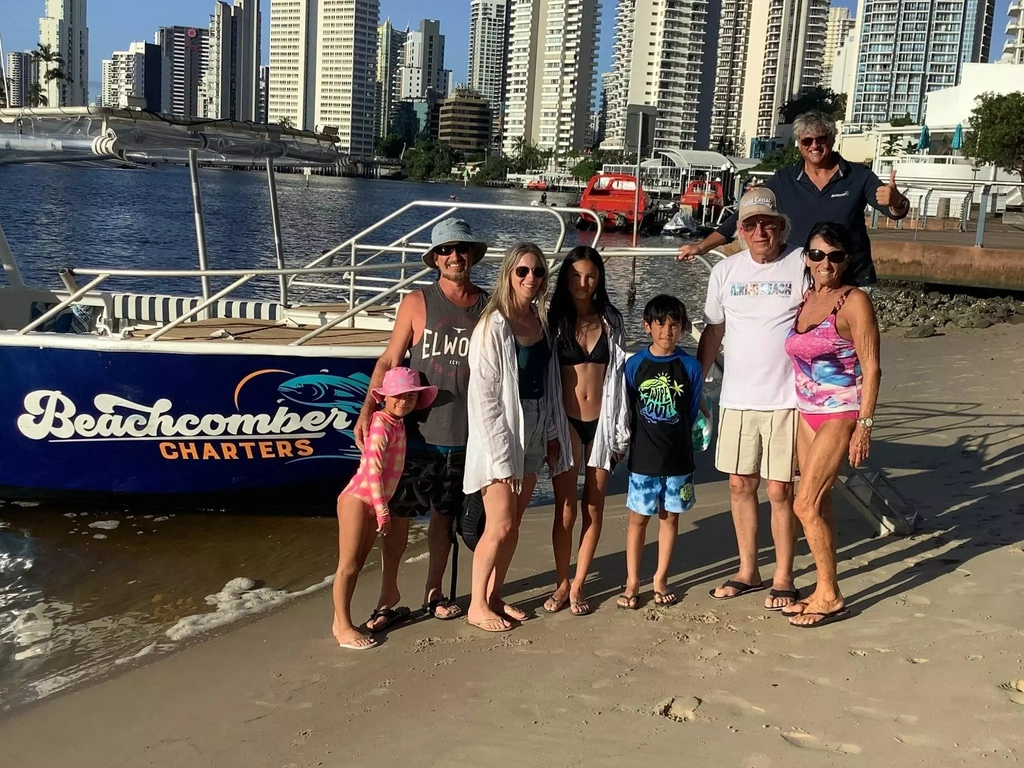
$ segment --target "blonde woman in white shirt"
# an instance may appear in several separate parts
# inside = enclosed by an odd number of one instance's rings
[[[525,243],[511,247],[502,263],[494,291],[475,328],[469,350],[469,428],[464,488],[466,495],[481,491],[487,523],[474,552],[471,601],[466,620],[486,632],[505,632],[528,616],[503,600],[502,587],[518,542],[519,525],[535,486],[538,471],[547,463],[551,477],[567,470],[572,462],[571,446],[562,398],[558,362],[545,324],[548,275],[545,257],[537,245]]]

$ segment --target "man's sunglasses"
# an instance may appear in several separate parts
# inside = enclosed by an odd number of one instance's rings
[[[810,147],[814,144],[817,144],[821,146],[827,146],[830,137],[826,136],[805,136],[800,138],[801,145],[806,148]]]
[[[514,269],[514,274],[520,279],[525,278],[532,271],[534,278],[539,280],[545,277],[547,270],[543,266],[531,268],[524,266],[519,266]]]
[[[472,243],[460,243],[440,245],[435,249],[435,253],[440,256],[449,256],[457,253],[468,256],[473,252],[474,248]]]
[[[820,250],[814,249],[805,252],[808,259],[813,262],[820,262],[827,258],[830,263],[835,264],[843,263],[847,259],[847,254],[840,250],[826,252]]]

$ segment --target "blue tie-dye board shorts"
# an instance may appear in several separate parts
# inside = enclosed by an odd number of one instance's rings
[[[652,476],[630,473],[626,506],[632,511],[645,516],[656,516],[662,509],[670,513],[681,513],[689,510],[695,505],[695,494],[692,474],[677,476]]]

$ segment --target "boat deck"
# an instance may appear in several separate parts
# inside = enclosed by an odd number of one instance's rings
[[[240,342],[279,345],[287,345],[308,334],[316,326],[297,326],[251,319],[214,318],[184,324],[170,330],[157,341],[185,341],[215,343]],[[387,344],[391,336],[391,330],[331,328],[306,343],[310,346],[361,346]],[[143,339],[153,330],[138,330],[132,332],[128,338]]]

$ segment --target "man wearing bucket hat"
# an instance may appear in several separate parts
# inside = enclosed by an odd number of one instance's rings
[[[776,567],[771,592],[765,603],[766,610],[778,610],[798,599],[792,573],[796,534],[793,500],[797,417],[793,369],[785,350],[785,340],[794,324],[803,293],[804,267],[801,247],[788,247],[789,219],[781,213],[773,190],[761,186],[748,191],[739,202],[738,229],[746,249],[717,263],[710,274],[704,316],[705,324],[697,354],[707,379],[723,340],[727,336],[715,465],[728,476],[733,521],[739,550],[740,567],[737,575],[710,593],[714,599],[725,600],[764,588],[757,565],[758,487],[763,476],[771,506],[771,526],[776,552]]]
[[[382,545],[382,588],[376,612],[366,627],[377,632],[408,614],[395,609],[400,598],[397,571],[407,544],[410,518],[429,512],[429,565],[423,606],[435,619],[454,619],[463,612],[442,592],[442,582],[450,550],[451,516],[459,513],[463,505],[462,480],[468,431],[467,396],[469,374],[468,355],[470,337],[486,302],[486,293],[471,281],[471,270],[485,255],[488,245],[474,236],[466,221],[450,218],[438,223],[432,230],[430,247],[422,256],[424,263],[438,271],[438,280],[427,287],[407,294],[400,304],[389,345],[377,362],[364,406],[355,427],[356,444],[361,447],[375,406],[372,393],[390,369],[406,365],[418,372],[423,384],[438,387],[438,394],[431,407],[414,413],[406,419],[408,439],[405,469],[390,504],[391,532]]]

